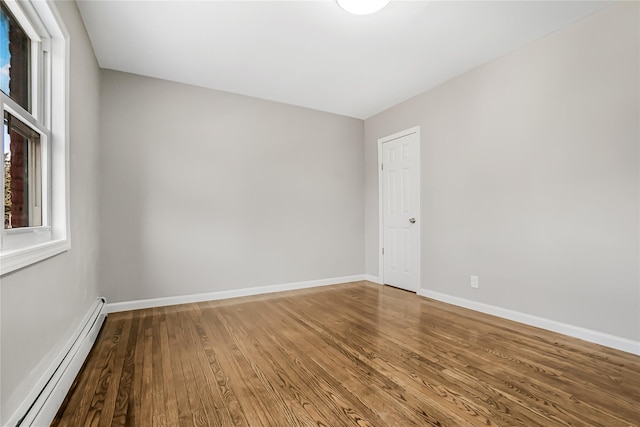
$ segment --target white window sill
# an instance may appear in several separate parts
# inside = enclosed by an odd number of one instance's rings
[[[18,249],[6,250],[0,253],[0,276],[4,275],[8,273],[25,267],[64,252],[70,249],[70,240],[67,238],[47,242]]]

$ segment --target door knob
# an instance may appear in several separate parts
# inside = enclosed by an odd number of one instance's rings
[[[416,219],[414,218],[410,218],[409,221],[412,225],[413,224],[416,222]]]

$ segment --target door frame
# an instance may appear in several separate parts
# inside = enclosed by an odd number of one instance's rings
[[[418,244],[418,265],[416,269],[418,288],[414,290],[418,292],[421,288],[421,212],[421,162],[420,151],[421,145],[420,126],[416,126],[379,139],[378,140],[378,160],[377,164],[378,174],[378,194],[379,208],[378,212],[379,234],[378,244],[379,266],[379,271],[378,276],[381,284],[384,285],[384,260],[382,252],[384,245],[384,210],[382,161],[383,159],[383,144],[412,134],[416,134],[417,140],[418,169],[418,211],[416,214],[417,222]]]

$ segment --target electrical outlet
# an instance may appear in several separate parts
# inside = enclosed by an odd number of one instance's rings
[[[473,288],[479,288],[479,277],[475,275],[471,275],[470,278],[470,286]]]

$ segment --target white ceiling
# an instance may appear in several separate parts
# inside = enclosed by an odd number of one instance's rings
[[[257,97],[364,119],[538,38],[557,30],[605,6],[607,2],[581,1],[393,1],[383,11],[367,16],[349,15],[332,0],[299,1],[155,1],[79,0],[79,7],[101,67]]]

